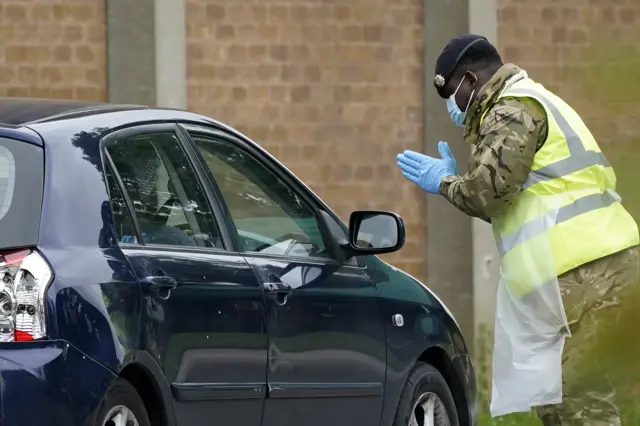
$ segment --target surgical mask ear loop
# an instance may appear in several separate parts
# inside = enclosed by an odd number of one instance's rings
[[[471,94],[468,102],[464,112],[465,114],[467,113],[470,106],[472,102],[473,96],[475,93],[475,89],[474,89]]]
[[[461,80],[459,84],[454,92],[454,93],[450,96],[454,98],[453,99],[455,102],[455,98],[459,89],[464,81],[466,77],[466,74]]]

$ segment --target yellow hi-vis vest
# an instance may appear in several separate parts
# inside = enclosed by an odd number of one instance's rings
[[[576,112],[560,98],[529,78],[524,78],[507,87],[499,97],[525,97],[535,99],[544,107],[548,123],[548,135],[544,144],[535,155],[530,173],[520,193],[515,198],[505,214],[491,221],[501,259],[501,275],[508,278],[506,283],[513,296],[522,298],[538,287],[555,280],[557,276],[586,263],[637,245],[640,241],[637,224],[621,204],[617,193],[615,173],[598,146],[593,136]]]

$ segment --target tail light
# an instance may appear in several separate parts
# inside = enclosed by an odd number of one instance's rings
[[[7,251],[0,252],[0,342],[25,341],[43,338],[46,334],[44,311],[44,299],[46,290],[52,278],[52,271],[44,259],[37,252],[27,249]]]

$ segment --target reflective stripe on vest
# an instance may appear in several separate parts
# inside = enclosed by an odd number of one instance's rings
[[[554,104],[540,91],[524,88],[506,91],[502,96],[519,95],[530,95],[543,102],[545,107],[551,112],[559,128],[565,137],[570,154],[568,157],[530,172],[523,186],[522,191],[542,181],[547,181],[557,178],[597,165],[611,167],[605,156],[600,152],[586,150],[583,142]],[[556,221],[549,221],[549,215],[555,215],[556,211],[549,212],[545,215],[530,220],[514,231],[504,236],[495,236],[499,253],[503,255],[521,243],[547,231],[552,227],[582,214],[598,209],[607,207],[616,202],[620,202],[621,198],[613,189],[607,189],[604,193],[594,194],[580,198],[572,203],[562,207],[557,212]]]
[[[613,203],[622,201],[620,197],[614,190],[608,189],[603,193],[589,195],[576,200],[572,203],[561,208],[557,212],[557,216],[555,221],[550,221],[548,216],[556,214],[555,210],[544,215],[531,220],[515,231],[505,236],[496,238],[497,245],[499,253],[503,255],[514,248],[519,244],[547,231],[552,227],[582,214],[598,209],[608,207]]]
[[[544,103],[545,107],[551,112],[558,126],[563,133],[565,137],[570,154],[567,158],[563,159],[534,171],[531,171],[521,189],[524,190],[541,181],[546,181],[561,177],[595,165],[600,165],[606,167],[611,167],[605,156],[600,152],[586,150],[579,136],[570,126],[563,115],[559,112],[554,103],[548,100],[544,94],[539,91],[526,88],[521,89],[507,90],[503,96],[509,96],[511,91],[514,94],[535,96],[539,100]]]

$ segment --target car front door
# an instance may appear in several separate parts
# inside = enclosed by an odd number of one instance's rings
[[[267,324],[269,344],[267,381],[268,391],[263,418],[263,426],[330,426],[374,425],[380,423],[386,368],[385,333],[376,300],[376,287],[355,260],[341,264],[330,256],[318,219],[319,211],[312,198],[272,161],[259,151],[228,135],[208,133],[202,129],[190,128],[190,134],[204,162],[208,167],[224,202],[224,208],[232,220],[232,231],[247,260],[264,286],[267,310]]]
[[[262,286],[242,255],[226,250],[230,234],[225,226],[218,226],[216,204],[208,202],[207,192],[211,188],[201,184],[202,171],[194,167],[176,125],[141,126],[116,133],[103,142],[107,179],[120,246],[132,266],[145,293],[142,303],[141,336],[139,348],[151,354],[161,367],[172,390],[178,426],[193,426],[217,424],[260,426],[266,390],[267,340]]]

